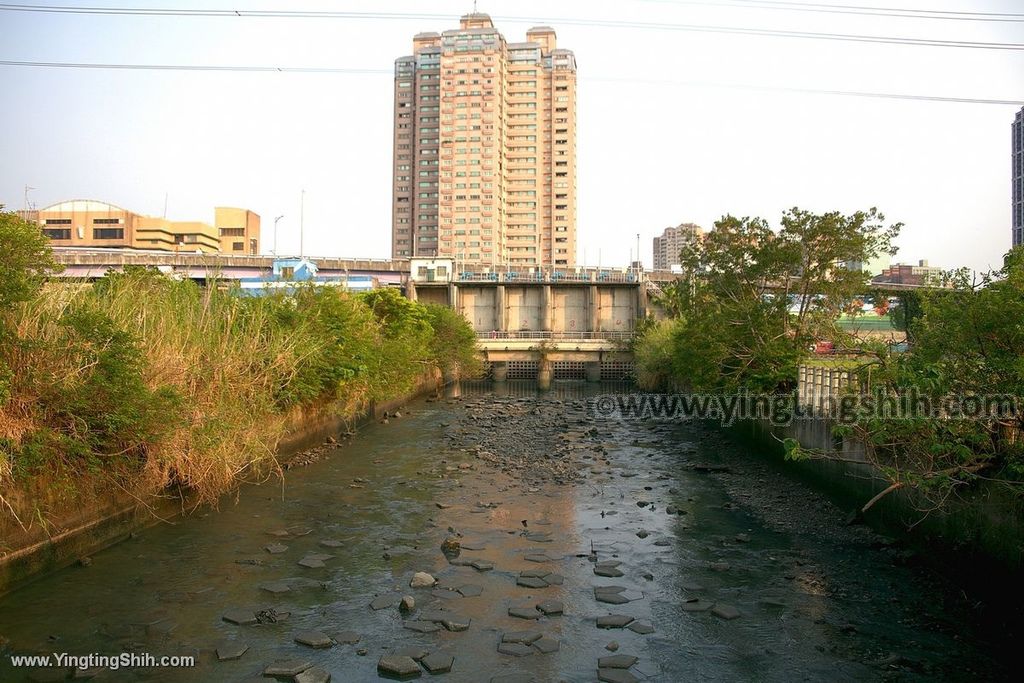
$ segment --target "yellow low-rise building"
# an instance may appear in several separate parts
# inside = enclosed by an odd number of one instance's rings
[[[93,200],[67,200],[38,210],[18,212],[23,218],[36,222],[55,246],[98,248],[127,248],[210,253],[259,254],[260,217],[251,210],[216,206],[214,225],[196,221],[172,221],[165,218],[141,215],[109,203]]]

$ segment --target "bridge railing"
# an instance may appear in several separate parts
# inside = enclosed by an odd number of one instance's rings
[[[500,271],[486,272],[465,270],[458,273],[457,282],[488,282],[508,284],[525,283],[543,283],[547,284],[563,282],[618,283],[632,283],[640,281],[636,272],[626,272],[606,270],[585,270],[578,272],[571,270],[559,270],[538,270],[533,272],[523,271]]]
[[[537,340],[570,341],[590,340],[601,341],[626,341],[632,338],[633,333],[629,331],[576,331],[562,332],[523,330],[511,331],[503,331],[493,330],[491,331],[477,331],[477,337],[481,340]]]

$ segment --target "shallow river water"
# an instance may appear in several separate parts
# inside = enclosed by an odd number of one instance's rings
[[[12,669],[10,653],[195,654],[195,668],[128,668],[95,672],[97,681],[256,681],[275,660],[300,660],[328,672],[336,682],[379,680],[378,660],[405,647],[453,656],[452,671],[435,676],[439,681],[485,683],[500,675],[519,673],[523,681],[759,681],[992,680],[1005,676],[994,646],[986,644],[951,590],[867,528],[845,526],[842,512],[714,430],[697,425],[594,421],[582,400],[609,387],[567,383],[539,396],[532,385],[510,384],[497,393],[487,385],[450,388],[446,399],[413,402],[398,419],[368,426],[312,464],[287,471],[285,481],[245,487],[214,510],[142,530],[135,538],[93,556],[90,566],[68,567],[0,600],[0,681],[62,680],[68,669]],[[337,641],[320,650],[294,642],[305,631],[316,631]],[[599,668],[599,659],[614,654],[637,658],[627,669]],[[264,623],[240,626],[222,618],[231,611],[262,615]],[[423,571],[440,581],[434,589],[409,587],[413,573]],[[524,455],[517,467],[502,467],[500,444]],[[598,628],[598,617],[620,614],[631,628]],[[621,586],[612,602],[598,602],[595,588]],[[242,649],[241,658],[219,662],[215,649]],[[521,586],[523,572],[545,576],[540,587]],[[404,594],[416,599],[411,614],[392,604]],[[446,537],[460,542],[459,555],[441,553]],[[542,614],[537,604],[561,602],[561,614]],[[468,630],[445,629],[439,610]],[[547,453],[534,469],[528,453]],[[554,463],[563,469],[546,476],[543,468]],[[532,619],[510,616],[519,607]],[[727,463],[728,472],[705,467]]]

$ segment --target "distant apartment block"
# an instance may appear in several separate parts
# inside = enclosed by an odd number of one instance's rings
[[[702,238],[704,233],[701,227],[692,223],[685,223],[678,226],[666,228],[660,237],[653,238],[653,270],[670,270],[672,266],[680,264],[680,254],[684,246],[688,243]]]
[[[1012,223],[1012,246],[1024,245],[1024,107],[1016,115],[1012,125],[1011,142],[1011,173],[1012,187],[1011,191],[1012,201],[1011,209]]]
[[[68,200],[37,210],[18,212],[22,217],[39,224],[43,232],[55,246],[102,248],[128,248],[253,255],[259,253],[260,216],[247,209],[224,207],[216,207],[214,225],[195,221],[172,221],[165,218],[141,215],[115,205],[95,200]]]
[[[944,271],[941,267],[930,266],[927,260],[920,260],[917,265],[903,264],[894,264],[883,270],[881,274],[873,278],[873,282],[915,285],[937,285],[941,284]]]
[[[576,64],[573,52],[557,47],[555,30],[538,26],[527,31],[525,42],[507,42],[486,14],[474,13],[462,16],[458,30],[417,34],[413,39],[413,55],[395,60],[392,257],[444,258],[493,266],[573,266],[576,260]]]

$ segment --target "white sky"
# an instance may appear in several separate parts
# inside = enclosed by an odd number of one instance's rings
[[[579,255],[590,264],[625,264],[641,235],[641,257],[650,265],[652,238],[668,225],[694,221],[708,228],[722,214],[761,215],[775,223],[785,207],[849,211],[874,206],[905,225],[896,261],[928,259],[936,266],[997,267],[1010,242],[1010,125],[1018,106],[876,99],[731,87],[736,85],[879,92],[1024,101],[1024,51],[906,46],[558,23],[558,18],[743,27],[1024,44],[1024,23],[911,19],[765,9],[748,0],[705,0],[705,4],[669,0],[481,1],[509,41],[521,41],[529,25],[544,23],[556,28],[560,46],[575,50],[579,68]],[[181,220],[212,221],[214,205],[249,206],[263,217],[264,250],[272,249],[272,219],[280,213],[279,252],[298,252],[300,192],[305,187],[305,251],[312,255],[389,257],[392,141],[392,76],[394,58],[410,53],[413,33],[451,29],[473,3],[440,1],[186,0],[53,0],[52,4],[92,6],[336,10],[451,15],[448,19],[338,19],[91,16],[0,11],[0,60],[110,63],[325,67],[382,70],[388,73],[320,74],[96,70],[0,66],[5,103],[0,112],[0,203],[21,209],[25,184],[38,207],[72,197],[105,200],[144,214],[162,215]],[[980,12],[1024,12],[1023,0],[819,0],[838,4]]]

